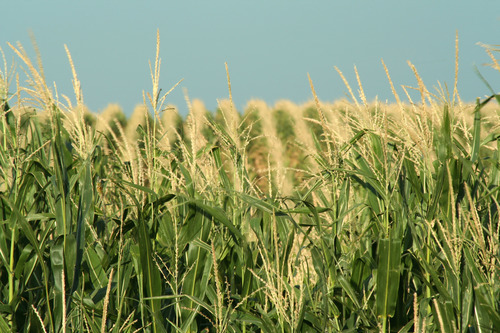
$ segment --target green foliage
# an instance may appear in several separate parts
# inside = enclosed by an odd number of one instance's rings
[[[346,121],[353,135],[340,144],[326,131],[316,110],[307,110],[305,116],[317,120],[308,126],[317,142],[315,157],[320,170],[301,183],[297,196],[267,196],[257,189],[250,154],[258,149],[267,150],[259,119],[251,115],[244,116],[239,139],[232,137],[221,112],[214,117],[207,116],[208,126],[203,128],[204,146],[194,152],[181,134],[171,151],[163,151],[158,143],[162,136],[154,118],[139,128],[141,141],[127,159],[114,140],[83,131],[78,138],[63,125],[65,113],[53,105],[45,127],[36,116],[17,115],[3,102],[0,143],[0,332],[52,332],[75,331],[110,332],[285,332],[389,331],[494,332],[500,327],[499,241],[500,162],[498,132],[489,132],[485,137],[482,112],[486,104],[499,96],[495,95],[476,104],[470,128],[459,127],[452,104],[439,108],[439,122],[415,114],[420,131],[429,135],[424,143],[409,143],[396,122],[384,117],[381,127],[364,128],[360,114]],[[289,142],[296,136],[291,116],[282,110],[274,113],[275,121],[281,124],[280,139]],[[84,141],[87,151],[76,150]],[[370,117],[376,117],[378,111],[369,110]],[[182,132],[181,120],[174,126]],[[92,125],[88,117],[83,125]]]
[[[283,110],[275,110],[273,113],[274,120],[277,125],[277,133],[281,141],[286,144],[290,140],[295,137],[293,120],[290,114]]]

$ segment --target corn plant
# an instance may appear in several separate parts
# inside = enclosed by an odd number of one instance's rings
[[[15,92],[8,92],[10,74],[6,65],[0,74],[0,331],[5,332],[314,332],[365,331],[398,332],[496,332],[500,326],[499,249],[499,202],[500,174],[498,105],[500,96],[494,93],[473,105],[461,103],[456,88],[451,99],[444,93],[438,96],[429,92],[412,64],[422,101],[415,103],[403,86],[410,103],[402,103],[385,68],[398,104],[368,103],[356,70],[360,102],[342,74],[352,101],[327,104],[320,102],[310,78],[314,102],[299,107],[281,101],[274,109],[259,101],[252,101],[242,116],[234,107],[227,65],[229,100],[219,100],[219,109],[214,115],[203,108],[201,102],[187,100],[190,114],[183,120],[167,102],[169,92],[161,95],[158,34],[155,60],[151,67],[152,91],[144,94],[144,103],[127,122],[116,106],[108,109],[119,118],[110,121],[105,114],[94,117],[86,111],[75,67],[68,51],[76,102],[64,97],[62,102],[45,81],[40,59],[34,64],[19,45],[11,47],[26,68],[26,85],[17,84]],[[486,48],[495,65],[494,49]]]

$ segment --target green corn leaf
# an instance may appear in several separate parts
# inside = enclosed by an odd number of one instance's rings
[[[376,293],[377,315],[385,320],[386,319],[393,316],[395,311],[398,299],[398,295],[400,274],[401,252],[401,241],[397,239],[381,239],[379,242],[378,261],[377,276],[377,288]]]
[[[352,264],[352,274],[350,282],[355,287],[357,292],[361,292],[363,288],[363,285],[370,275],[371,271],[370,266],[366,263],[364,258],[360,257],[358,252]]]
[[[433,308],[433,313],[435,318],[439,320],[435,321],[438,323],[440,328],[440,332],[457,332],[457,328],[454,316],[453,306],[451,301],[446,301],[438,300]]]
[[[9,255],[10,251],[8,245],[7,246],[6,228],[8,231],[8,227],[6,221],[1,221],[0,224],[0,258],[3,266],[5,267],[9,267]]]
[[[33,253],[33,247],[28,243],[22,250],[22,252],[16,264],[16,267],[14,273],[16,279],[21,278],[23,274],[25,275],[24,279],[29,280],[34,268],[35,261],[31,260]]]
[[[360,298],[357,293],[349,282],[345,277],[341,275],[337,277],[340,284],[347,295],[354,305],[356,309],[360,309],[361,307]]]
[[[140,256],[140,267],[143,278],[146,297],[156,297],[162,295],[163,287],[159,271],[153,260],[152,241],[148,228],[147,223],[143,218],[142,210],[139,206],[137,210],[138,220],[138,238],[140,246],[139,248]],[[157,299],[151,299],[149,304],[152,317],[153,329],[155,331],[161,332],[165,331],[162,322],[158,320],[161,308],[161,302]]]
[[[75,237],[76,241],[76,255],[74,261],[74,272],[72,275],[73,283],[67,301],[67,309],[70,310],[70,305],[71,297],[78,287],[80,282],[81,268],[85,246],[85,239],[86,221],[88,222],[93,221],[94,212],[93,209],[93,193],[92,178],[90,166],[90,161],[86,161],[84,164],[84,169],[80,181],[80,197],[77,214],[76,229],[76,233]]]
[[[238,242],[242,239],[242,235],[240,231],[233,224],[228,218],[225,213],[221,208],[217,207],[213,207],[206,204],[199,200],[190,200],[187,202],[193,204],[199,208],[204,212],[208,214],[221,223],[226,227],[227,227],[230,232],[234,237],[235,241]]]
[[[5,319],[3,314],[0,314],[0,331],[5,332],[11,332],[12,330],[9,324],[8,325],[8,320],[6,318]]]
[[[93,284],[96,288],[105,288],[107,281],[107,276],[102,266],[103,259],[101,254],[100,256],[94,248],[90,247],[85,250],[86,261],[89,266],[89,271],[90,279]]]
[[[143,186],[130,182],[126,180],[121,179],[120,182],[121,186],[124,185],[126,185],[141,191],[148,194],[152,195],[155,199],[157,198],[157,194],[151,189],[147,187]]]
[[[54,285],[55,302],[54,303],[54,313],[55,327],[58,331],[61,327],[63,319],[63,308],[66,304],[63,304],[63,294],[65,288],[62,283],[64,266],[64,246],[62,238],[59,238],[55,245],[52,246],[50,250],[50,254],[52,273],[52,277]]]
[[[473,134],[472,132],[473,138],[472,147],[471,158],[471,162],[473,163],[477,160],[479,153],[481,139],[480,134],[481,136],[481,109],[484,104],[478,103],[475,108],[474,111],[474,115]]]
[[[214,159],[215,164],[219,174],[223,187],[224,188],[228,191],[232,188],[231,182],[230,181],[224,169],[220,153],[220,147],[216,147],[212,148],[211,153]]]
[[[28,240],[31,245],[35,250],[37,255],[38,262],[41,267],[43,274],[43,286],[45,297],[46,297],[47,313],[49,320],[50,327],[55,331],[55,324],[54,319],[52,312],[52,308],[49,302],[50,299],[49,294],[50,285],[49,282],[49,270],[46,264],[45,259],[44,253],[46,244],[43,240],[40,242],[38,241],[33,229],[24,216],[18,211],[17,207],[13,206],[12,203],[7,200],[4,196],[3,198],[9,205],[11,209],[13,214],[11,217],[13,225],[19,224],[24,235]]]
[[[469,270],[465,270],[462,274],[464,278],[462,292],[461,316],[461,327],[464,328],[473,323],[472,319],[473,317],[473,308],[474,304],[473,295],[473,287],[471,279],[471,274]]]

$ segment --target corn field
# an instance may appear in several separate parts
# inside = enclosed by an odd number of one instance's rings
[[[399,96],[385,67],[396,103],[367,102],[358,76],[357,96],[345,79],[351,99],[330,104],[320,102],[309,77],[313,102],[300,106],[284,100],[271,107],[262,101],[250,101],[243,113],[234,108],[228,71],[229,100],[220,100],[216,112],[208,112],[200,100],[188,101],[189,114],[183,119],[159,88],[160,66],[158,41],[156,57],[151,69],[152,91],[144,94],[144,103],[127,119],[118,105],[111,105],[98,115],[88,112],[69,51],[75,97],[58,96],[56,89],[47,85],[40,62],[32,62],[20,44],[12,46],[28,77],[24,84],[5,62],[0,79],[0,332],[496,332],[500,331],[500,95],[493,93],[474,104],[462,102],[455,85],[453,91],[430,92],[411,63],[418,87],[402,87],[406,96]],[[500,71],[494,48],[486,48],[494,67]],[[411,98],[413,90],[421,97],[418,101]]]

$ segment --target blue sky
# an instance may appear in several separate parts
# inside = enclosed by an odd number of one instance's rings
[[[309,72],[321,101],[333,101],[346,96],[347,90],[335,70],[336,65],[355,88],[356,84],[353,66],[357,66],[368,99],[394,100],[380,60],[384,59],[399,93],[403,94],[400,85],[418,85],[406,61],[411,61],[417,68],[429,90],[433,91],[438,81],[453,88],[455,31],[459,34],[460,53],[459,92],[463,100],[470,101],[490,93],[472,70],[475,64],[495,90],[500,91],[500,73],[482,65],[490,60],[478,43],[500,44],[500,5],[497,0],[383,1],[366,0],[336,1],[271,1],[123,1],[9,1],[0,21],[0,46],[6,54],[9,64],[13,61],[22,66],[7,44],[19,41],[33,55],[29,33],[33,32],[41,52],[47,80],[56,83],[59,91],[72,97],[71,72],[64,49],[65,43],[70,49],[83,90],[84,101],[92,111],[99,112],[109,103],[119,103],[128,115],[137,104],[142,102],[142,90],[151,91],[148,60],[154,61],[157,28],[160,32],[162,67],[160,86],[166,92],[180,79],[185,79],[167,98],[167,102],[177,105],[184,115],[187,111],[183,88],[187,89],[188,97],[202,99],[209,110],[215,110],[219,99],[229,98],[224,63],[228,62],[234,102],[240,111],[251,98],[260,98],[271,104],[280,99],[288,99],[300,104],[312,98],[307,77]]]

